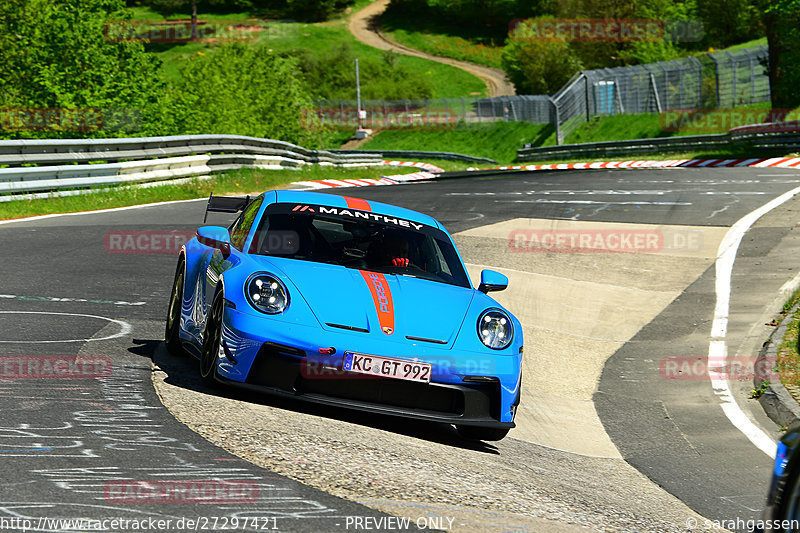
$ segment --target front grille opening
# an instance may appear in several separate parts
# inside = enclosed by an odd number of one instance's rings
[[[318,394],[356,401],[379,404],[407,409],[416,409],[446,413],[450,415],[461,416],[464,412],[464,397],[462,393],[455,389],[433,386],[424,384],[377,378],[365,379],[324,379],[317,380],[303,379],[300,384],[300,392]]]

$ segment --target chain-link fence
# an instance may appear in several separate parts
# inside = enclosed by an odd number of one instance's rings
[[[575,75],[568,84],[552,97],[558,116],[555,124],[559,143],[582,123],[597,115],[649,113],[660,113],[667,110],[709,108],[727,108],[770,101],[770,92],[768,74],[768,50],[765,45],[731,52],[724,51],[670,61],[642,65],[583,71]]]
[[[535,123],[547,123],[551,121],[549,97],[545,96],[513,96],[493,98],[467,98],[404,100],[362,100],[362,127],[386,129],[422,125],[436,126],[443,125],[451,125],[461,122],[476,123],[502,121],[523,121]],[[355,127],[359,125],[357,102],[349,100],[326,100],[316,102],[318,115],[324,125]]]
[[[362,100],[361,126],[383,129],[425,125],[430,126],[502,121],[523,121],[542,124],[547,123],[554,125],[559,145],[574,130],[593,116],[619,114],[660,113],[667,110],[709,108],[727,108],[769,101],[770,91],[767,71],[768,51],[766,45],[746,49],[710,53],[700,56],[642,65],[581,71],[554,95],[514,96],[503,97],[414,100]],[[323,124],[353,127],[360,125],[356,101],[328,100],[317,102],[319,116]]]

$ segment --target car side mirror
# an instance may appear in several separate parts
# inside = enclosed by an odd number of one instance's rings
[[[222,252],[223,256],[227,258],[230,254],[230,234],[227,228],[215,226],[205,226],[197,229],[197,240],[203,245],[218,249]]]
[[[481,272],[481,281],[478,287],[478,291],[485,293],[505,290],[508,286],[508,277],[496,271],[486,269]]]

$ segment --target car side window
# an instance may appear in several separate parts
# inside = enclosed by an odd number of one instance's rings
[[[249,204],[231,228],[231,245],[238,250],[242,251],[250,230],[263,201],[263,197],[255,200]]]

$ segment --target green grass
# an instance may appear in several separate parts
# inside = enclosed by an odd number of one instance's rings
[[[670,131],[682,123],[677,111],[672,116],[668,110],[663,116],[657,113],[602,116],[594,116],[588,122],[578,118],[579,126],[566,137],[564,144],[665,137],[680,135],[697,135],[727,132],[733,127],[756,123],[764,118],[770,107],[769,102],[745,106],[741,106],[731,109],[714,109],[704,110],[719,118],[714,120],[707,118],[692,123],[683,121],[684,129],[677,131]],[[546,146],[555,144],[555,132],[538,145]],[[788,115],[786,119],[793,120],[800,116],[800,107]],[[702,126],[693,128],[691,124],[698,124]]]
[[[727,51],[731,51],[748,48],[754,47],[760,45],[767,45],[767,37],[763,37],[735,45],[733,45],[723,50]]]
[[[331,17],[330,21],[338,21],[345,20],[349,19],[350,15],[366,7],[375,0],[355,0],[352,4],[345,9]]]
[[[328,135],[324,143],[324,149],[338,149],[350,139],[354,134],[355,128],[351,129],[343,130],[332,130]]]
[[[497,122],[492,123],[461,125],[447,129],[413,130],[389,130],[380,132],[370,141],[363,145],[361,149],[378,150],[416,150],[445,151],[490,158],[500,163],[509,163],[515,159],[517,149],[527,142],[550,134],[551,126],[543,124],[531,124],[524,122]]]
[[[277,53],[288,53],[297,49],[305,49],[316,52],[329,50],[333,46],[340,43],[349,43],[357,57],[382,60],[384,52],[358,42],[347,30],[347,19],[343,18],[322,23],[304,23],[273,21],[263,21],[253,22],[265,28],[253,38],[255,42],[267,44],[269,49]],[[397,59],[397,65],[406,67],[428,78],[433,84],[433,98],[451,98],[486,94],[486,86],[480,79],[457,68],[419,58],[400,55]],[[153,44],[147,46],[163,63],[163,72],[167,79],[176,79],[179,75],[181,65],[200,54],[207,53],[218,44],[205,42]],[[200,19],[214,21],[214,15],[199,14]],[[356,95],[353,87],[353,100]]]
[[[128,8],[133,20],[143,21],[141,20],[161,22],[167,20],[189,20],[191,17],[191,13],[188,9],[184,12],[178,12],[165,16],[159,13],[148,6],[134,6]],[[257,13],[245,11],[239,12],[214,12],[198,13],[198,21],[217,22],[240,22],[258,17]]]
[[[716,151],[706,150],[707,151],[687,152],[663,152],[635,155],[604,156],[577,158],[571,158],[552,160],[531,161],[515,164],[522,165],[537,165],[556,164],[602,162],[612,161],[629,161],[642,160],[657,161],[683,159],[743,159],[753,157],[753,152],[742,152],[734,150],[720,150]],[[764,157],[778,157],[786,154],[777,152],[762,156]]]
[[[585,122],[564,140],[567,144],[603,141],[637,139],[642,138],[663,137],[673,135],[669,132],[665,132],[661,129],[660,118],[658,114],[638,114],[634,115],[621,115],[592,117],[589,122]]]
[[[797,389],[800,385],[800,352],[798,352],[798,342],[800,330],[800,308],[790,316],[790,322],[782,339],[775,339],[775,342],[779,342],[777,349],[777,361],[774,369],[779,373],[781,381],[790,391],[795,398],[798,399]],[[791,310],[800,300],[800,291],[794,293],[784,306],[782,314],[782,321]]]
[[[404,45],[433,55],[466,61],[495,68],[502,68],[501,56],[506,35],[493,35],[485,33],[485,28],[469,27],[438,17],[396,9],[391,6],[381,17],[381,31],[388,37]]]
[[[411,30],[399,29],[392,31],[385,31],[384,34],[399,43],[435,56],[445,57],[495,68],[502,69],[502,47],[490,46],[470,41],[461,37],[439,34],[434,34]]]
[[[528,142],[533,146],[555,146],[555,131],[550,125],[519,122],[493,122],[495,123],[461,124],[449,129],[383,130],[360,148],[367,150],[416,150],[447,151],[494,159],[502,164],[515,162],[517,150]],[[727,132],[732,125],[720,122],[706,131],[665,131],[662,117],[658,114],[595,116],[588,122],[577,119],[580,124],[565,140],[566,144],[690,135]],[[657,159],[661,158],[726,157],[752,157],[752,153],[722,150],[713,152],[670,154],[653,154],[644,156],[627,156],[622,159],[640,158]],[[759,117],[769,108],[767,103],[752,106],[738,107],[732,110],[708,110],[715,113],[737,113],[739,117]],[[558,160],[559,163],[586,161],[592,158]],[[788,119],[796,119],[800,114],[800,107],[789,114]]]
[[[419,169],[404,167],[342,168],[313,166],[298,171],[288,170],[267,170],[243,169],[215,176],[207,180],[193,180],[180,184],[167,184],[149,187],[130,186],[113,188],[81,195],[31,200],[20,200],[0,203],[0,220],[18,218],[38,215],[105,209],[150,203],[208,197],[212,191],[216,194],[248,194],[273,189],[292,182],[307,180],[358,178],[377,178],[383,174],[387,175],[411,173]]]

